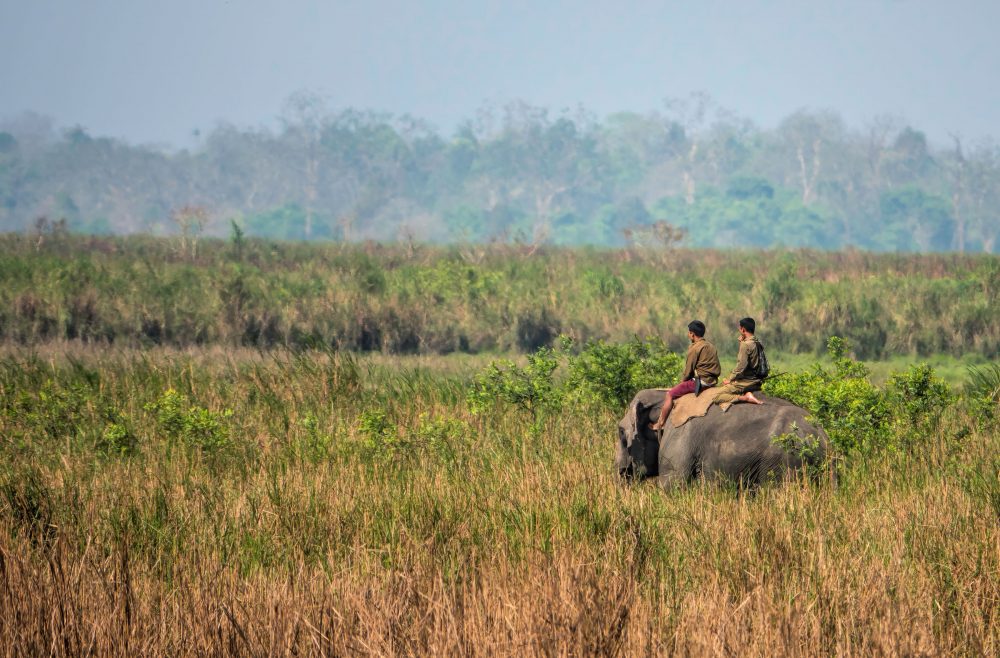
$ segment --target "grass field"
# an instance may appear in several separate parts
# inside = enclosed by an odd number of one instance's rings
[[[867,360],[976,356],[994,360],[1000,357],[1000,257],[984,255],[913,255],[774,250],[768,251],[533,249],[520,245],[431,247],[366,244],[203,241],[195,252],[171,239],[52,236],[43,242],[20,235],[0,236],[0,341],[29,345],[64,340],[136,347],[220,345],[269,349],[315,347],[390,354],[529,353],[565,334],[582,344],[595,338],[618,342],[657,334],[677,351],[686,348],[686,325],[694,318],[704,320],[723,354],[735,353],[735,325],[740,316],[754,316],[767,348],[790,354],[822,355],[830,335],[846,337],[858,357]]]
[[[799,479],[749,495],[705,481],[669,496],[650,484],[623,487],[611,470],[616,408],[564,406],[533,419],[505,404],[474,415],[465,400],[475,375],[491,360],[486,355],[358,356],[332,351],[265,351],[227,346],[133,348],[75,342],[2,347],[0,358],[0,652],[4,655],[273,655],[282,654],[471,655],[999,655],[1000,645],[1000,439],[995,421],[956,398],[931,425],[894,425],[898,447],[842,456],[837,484]],[[804,370],[814,358],[778,355],[771,361],[791,371]],[[954,358],[944,363],[958,392],[966,363]],[[898,362],[872,368],[880,384]]]

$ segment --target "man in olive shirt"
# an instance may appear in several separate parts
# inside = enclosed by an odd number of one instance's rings
[[[721,372],[721,366],[716,348],[711,343],[704,339],[706,328],[703,322],[696,320],[688,324],[688,336],[691,344],[688,350],[685,366],[682,374],[680,383],[667,391],[664,404],[661,410],[658,420],[650,427],[654,430],[662,429],[673,404],[673,400],[683,395],[699,392],[702,388],[708,388],[715,385]]]
[[[723,381],[723,386],[713,401],[718,404],[732,403],[738,401],[756,404],[764,404],[751,391],[760,390],[763,380],[767,376],[766,359],[763,346],[754,336],[755,322],[752,318],[747,317],[739,320],[740,341],[737,364],[728,378]]]

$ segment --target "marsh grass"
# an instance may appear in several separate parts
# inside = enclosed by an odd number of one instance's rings
[[[861,359],[978,355],[986,360],[1000,356],[1000,308],[994,301],[1000,288],[1000,259],[990,255],[907,255],[795,250],[747,251],[529,248],[500,244],[479,249],[475,258],[463,247],[245,241],[238,250],[221,240],[203,240],[196,255],[183,255],[172,239],[69,236],[40,246],[28,236],[4,234],[0,244],[0,340],[29,345],[64,339],[137,347],[169,346],[175,348],[221,344],[231,347],[308,349],[321,348],[392,354],[531,353],[566,333],[581,345],[595,338],[620,343],[635,337],[660,336],[675,350],[682,351],[691,314],[708,323],[710,339],[722,348],[735,338],[736,319],[748,315],[757,318],[766,346],[790,354],[822,355],[829,335],[845,336]]]
[[[749,495],[705,481],[670,496],[649,485],[622,487],[610,469],[616,414],[602,409],[548,415],[539,435],[522,416],[499,410],[474,416],[464,402],[477,360],[362,358],[334,352],[268,352],[213,348],[143,351],[67,346],[36,349],[5,348],[0,366],[0,653],[7,655],[274,655],[278,654],[645,655],[997,655],[1000,645],[1000,441],[994,425],[978,423],[955,404],[929,435],[913,437],[908,450],[874,455],[843,468],[837,485],[802,478]],[[189,441],[159,420],[156,402],[170,389],[183,398],[180,414],[197,407],[217,420],[228,441],[217,445]],[[126,428],[130,450],[105,448],[108,426]]]

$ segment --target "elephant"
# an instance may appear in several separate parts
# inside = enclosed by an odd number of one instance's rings
[[[705,416],[692,418],[677,428],[668,421],[660,438],[649,427],[650,418],[656,419],[664,400],[664,390],[645,389],[635,395],[624,418],[619,423],[615,465],[621,478],[628,480],[656,477],[665,490],[677,488],[699,478],[728,478],[748,489],[755,489],[768,480],[780,480],[790,472],[822,463],[829,448],[829,439],[825,431],[810,420],[806,410],[780,398],[765,397],[763,405],[735,404],[726,411],[716,404],[712,404]]]

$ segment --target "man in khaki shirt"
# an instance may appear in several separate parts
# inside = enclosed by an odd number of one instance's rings
[[[681,382],[667,391],[664,404],[656,423],[651,425],[652,430],[658,430],[662,429],[673,405],[673,400],[683,395],[695,393],[715,385],[721,372],[721,366],[715,346],[703,338],[706,331],[705,324],[697,319],[688,324],[688,336],[691,343],[688,350],[684,369],[681,376]]]
[[[766,362],[763,345],[754,337],[755,321],[751,318],[747,317],[739,320],[740,341],[737,364],[728,378],[723,381],[723,386],[713,401],[718,404],[737,402],[747,402],[755,404],[763,404],[763,402],[754,396],[752,391],[760,390],[763,380],[767,375],[763,366]]]

